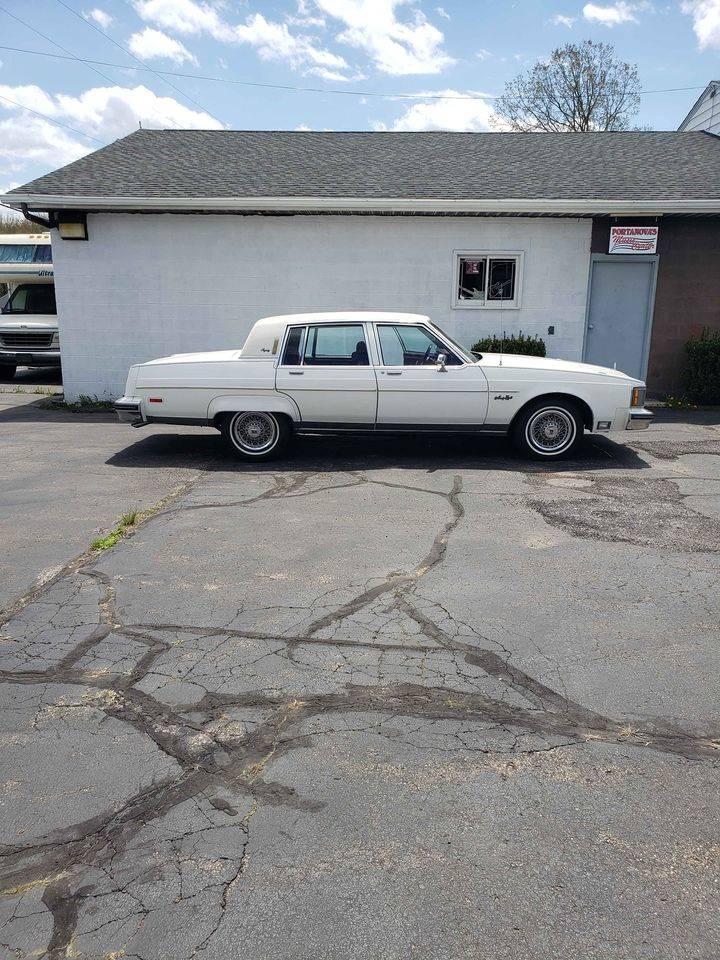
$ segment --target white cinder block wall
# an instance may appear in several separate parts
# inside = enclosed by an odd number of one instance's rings
[[[240,347],[254,322],[262,316],[281,313],[346,309],[409,311],[428,314],[454,337],[468,346],[485,334],[522,331],[545,338],[550,356],[572,359],[581,358],[589,264],[591,220],[567,219],[421,217],[172,215],[95,214],[88,217],[89,242],[63,241],[53,235],[53,251],[66,397],[121,395],[131,363],[179,352]],[[453,309],[455,250],[524,251],[521,309],[487,310]],[[555,325],[555,336],[547,336],[548,325]]]

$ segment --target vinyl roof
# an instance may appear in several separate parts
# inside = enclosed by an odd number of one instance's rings
[[[143,201],[262,198],[374,199],[393,198],[458,201],[498,201],[507,199],[680,201],[689,200],[720,200],[720,138],[704,132],[514,133],[382,132],[319,132],[141,129],[64,167],[10,191],[5,202],[31,198],[34,208],[44,198],[83,198],[97,201],[131,197],[139,208]]]

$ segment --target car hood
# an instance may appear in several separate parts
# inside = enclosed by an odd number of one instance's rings
[[[641,382],[616,369],[579,362],[543,357],[524,355],[483,353],[482,359],[477,362],[484,370],[492,367],[505,369],[514,368],[543,371],[554,371],[595,376],[606,376],[631,382]]]
[[[34,332],[57,331],[58,327],[57,317],[53,315],[34,315],[34,319],[27,315],[0,314],[0,329],[9,330],[26,330],[29,332]]]
[[[238,349],[180,354],[176,354],[161,358],[153,359],[142,364],[139,366],[149,366],[182,363],[194,363],[217,362],[235,360],[239,358],[242,351]]]

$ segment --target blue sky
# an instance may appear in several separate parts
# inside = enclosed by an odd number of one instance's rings
[[[707,81],[720,78],[720,0],[613,0],[454,0],[435,2],[404,0],[279,0],[271,2],[225,0],[0,0],[0,193],[137,128],[139,122],[146,126],[312,129],[488,129],[492,115],[492,95],[502,92],[505,81],[564,43],[588,38],[613,43],[621,58],[637,63],[645,95],[636,123],[656,129],[675,129]],[[313,88],[319,92],[244,85],[173,76],[163,79],[155,70],[263,84]],[[8,47],[60,55],[69,59],[34,56]],[[72,60],[72,56],[106,62],[92,65]],[[654,93],[677,87],[699,89]],[[358,97],[332,91],[360,91]],[[420,95],[412,100],[397,98],[402,94]],[[126,68],[141,65],[151,68],[139,71]]]

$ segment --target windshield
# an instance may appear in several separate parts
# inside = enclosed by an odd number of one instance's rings
[[[52,284],[30,284],[20,286],[15,290],[6,304],[2,309],[4,314],[56,314],[55,290]]]
[[[477,363],[477,358],[467,348],[461,345],[449,335],[437,324],[434,321],[430,320],[431,325],[440,332],[443,337],[458,351],[467,363]]]

